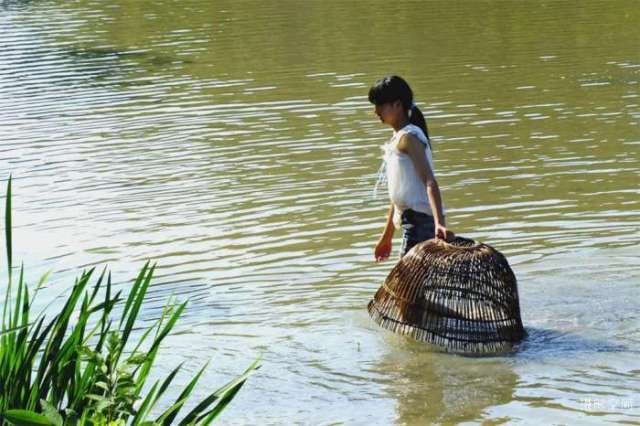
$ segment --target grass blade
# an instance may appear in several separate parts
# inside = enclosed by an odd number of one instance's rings
[[[142,423],[147,414],[148,411],[152,408],[153,404],[152,400],[155,398],[158,382],[155,382],[151,389],[149,391],[146,397],[140,406],[132,421],[132,426],[137,426]]]
[[[126,302],[122,315],[121,319],[120,326],[122,326],[127,317],[128,312],[136,297],[136,295],[145,276],[149,267],[149,261],[147,261],[139,273],[132,287]]]
[[[12,186],[12,178],[10,174],[7,186],[5,209],[5,233],[6,249],[8,265],[8,283],[5,295],[5,302],[3,308],[2,323],[2,327],[5,328],[6,310],[10,304],[12,277],[12,229],[11,208]]]
[[[136,297],[132,302],[132,304],[128,313],[128,317],[124,316],[123,319],[126,317],[125,326],[122,332],[122,340],[121,353],[125,347],[134,325],[141,307],[156,266],[154,263],[148,271],[146,277],[138,284],[139,288],[136,293]]]
[[[5,228],[6,248],[8,264],[9,282],[11,282],[12,266],[12,208],[11,204],[12,194],[12,177],[10,174],[8,181],[6,194],[5,213]]]
[[[246,379],[235,385],[225,394],[217,405],[207,414],[203,421],[202,417],[198,419],[198,423],[202,425],[209,425],[222,411],[231,401],[234,398],[246,381]]]
[[[207,362],[196,375],[184,389],[174,404],[159,417],[156,419],[156,423],[163,424],[161,425],[167,426],[171,425],[173,421],[186,401],[189,397],[195,387],[196,383],[197,383],[208,364]]]
[[[201,415],[197,418],[197,422],[203,425],[208,425],[216,418],[235,396],[242,387],[250,375],[260,368],[259,363],[261,358],[258,358],[247,368],[243,374],[228,383],[213,393],[209,398],[215,397],[214,401],[219,399],[218,404],[209,412],[203,415]]]

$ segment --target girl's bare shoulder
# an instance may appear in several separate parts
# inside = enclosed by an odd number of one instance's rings
[[[408,132],[403,132],[399,139],[397,146],[398,150],[406,153],[413,149],[417,149],[422,147],[423,145],[419,138],[413,134]]]

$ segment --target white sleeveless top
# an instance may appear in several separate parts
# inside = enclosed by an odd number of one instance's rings
[[[397,228],[401,228],[401,215],[404,210],[410,209],[433,216],[430,206],[425,184],[421,180],[410,157],[406,154],[398,150],[397,146],[402,136],[406,133],[411,134],[419,139],[425,146],[425,157],[430,167],[434,170],[431,150],[426,136],[420,128],[412,124],[408,124],[398,131],[394,131],[392,138],[383,146],[389,196],[394,206],[394,212],[393,223]]]

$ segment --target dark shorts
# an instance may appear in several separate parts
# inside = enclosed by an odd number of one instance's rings
[[[403,240],[400,255],[402,257],[414,246],[419,243],[435,237],[435,224],[433,216],[409,209],[403,211],[401,216],[403,235]]]

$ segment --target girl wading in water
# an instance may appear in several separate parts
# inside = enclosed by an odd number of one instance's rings
[[[404,256],[413,246],[421,242],[435,237],[449,240],[454,234],[445,228],[445,216],[440,191],[434,175],[431,146],[424,116],[415,104],[413,98],[413,92],[405,80],[398,76],[388,76],[376,82],[369,91],[368,100],[375,105],[375,112],[382,122],[392,127],[394,131],[391,140],[384,145],[384,159],[391,203],[385,228],[375,248],[375,261],[387,260],[390,255],[395,227],[403,229],[403,240],[400,256]]]

